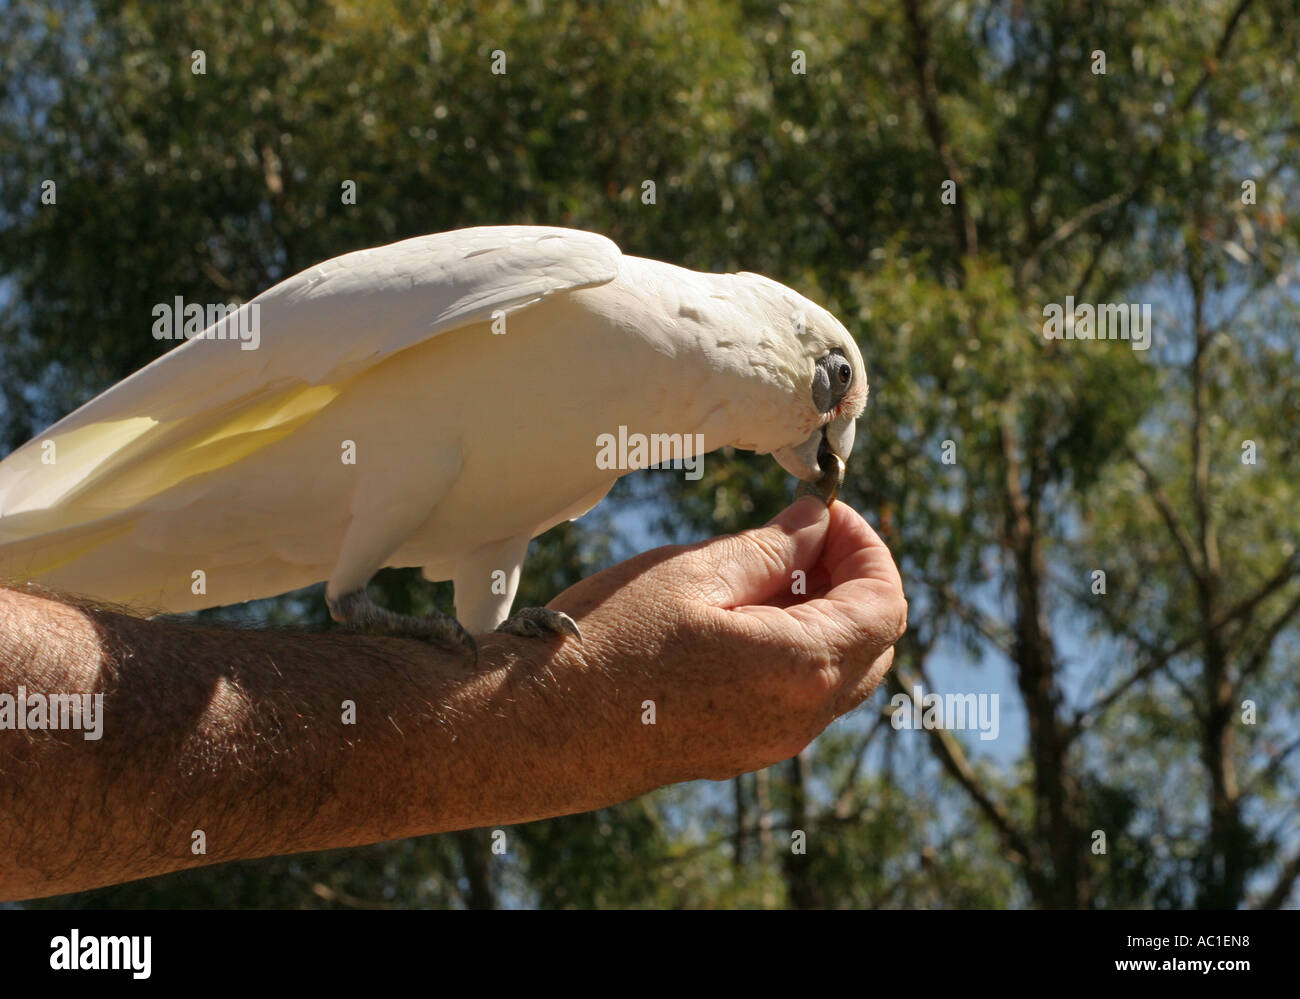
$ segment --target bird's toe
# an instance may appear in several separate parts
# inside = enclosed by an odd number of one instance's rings
[[[544,637],[549,634],[571,635],[579,641],[582,640],[580,629],[572,617],[563,612],[540,607],[521,608],[497,627],[495,631],[527,637]]]

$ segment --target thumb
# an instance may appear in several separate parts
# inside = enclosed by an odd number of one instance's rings
[[[824,502],[815,496],[804,496],[789,506],[765,526],[710,540],[695,547],[690,553],[695,571],[691,573],[699,598],[712,605],[727,608],[764,603],[779,594],[789,593],[795,570],[809,571],[816,563],[826,539],[830,514]]]

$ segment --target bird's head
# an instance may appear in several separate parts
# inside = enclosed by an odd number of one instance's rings
[[[789,329],[782,337],[781,348],[793,370],[794,393],[790,401],[790,426],[795,436],[771,452],[780,465],[802,482],[798,493],[813,492],[831,503],[843,479],[844,467],[853,448],[856,421],[867,406],[868,382],[862,355],[849,331],[826,310],[807,299],[785,289],[795,300]]]
[[[656,286],[656,292],[677,305],[670,313],[674,338],[694,343],[704,356],[714,390],[723,398],[721,425],[713,446],[724,444],[773,456],[785,470],[801,480],[800,492],[811,491],[831,503],[838,488],[855,438],[855,422],[865,409],[869,386],[862,356],[851,334],[830,312],[781,283],[755,273],[703,274],[672,268],[673,281]]]
[[[836,322],[840,337],[829,336],[810,360],[806,382],[808,402],[815,414],[811,426],[806,421],[801,425],[800,433],[807,429],[806,436],[774,451],[773,456],[786,471],[814,487],[810,490],[829,502],[833,500],[843,479],[844,467],[853,448],[856,420],[864,410],[867,397],[867,380],[861,356],[851,336]]]

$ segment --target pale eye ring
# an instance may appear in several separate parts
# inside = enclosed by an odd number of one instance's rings
[[[852,367],[844,353],[837,348],[833,348],[815,362],[812,387],[812,401],[817,410],[822,413],[831,412],[844,398],[853,377]]]

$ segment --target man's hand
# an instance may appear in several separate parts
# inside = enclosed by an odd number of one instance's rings
[[[894,645],[905,629],[907,608],[895,562],[874,531],[845,503],[829,509],[816,497],[804,497],[765,527],[688,546],[655,549],[573,585],[550,604],[578,619],[586,641],[575,653],[605,673],[620,709],[599,716],[609,724],[607,758],[629,777],[655,775],[655,785],[696,778],[726,779],[796,755],[834,719],[854,708],[872,693],[892,664]],[[639,718],[644,700],[654,701],[656,725],[629,729],[626,721]],[[643,752],[629,755],[629,740]]]
[[[879,538],[850,507],[804,498],[763,528],[690,546],[657,549],[583,580],[550,603],[578,620],[585,640],[546,644],[502,634],[481,636],[477,671],[412,639],[212,629],[138,619],[19,590],[0,590],[0,694],[103,693],[103,738],[87,741],[79,731],[0,729],[0,898],[22,898],[74,891],[209,863],[367,843],[462,828],[509,824],[606,806],[677,780],[732,777],[794,755],[834,719],[867,698],[888,668],[907,615],[898,572]]]

